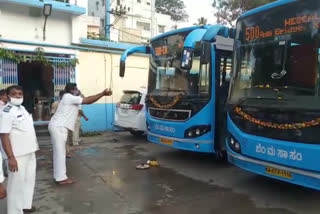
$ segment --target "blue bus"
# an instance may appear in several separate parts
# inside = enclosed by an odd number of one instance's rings
[[[225,26],[215,25],[207,26],[195,26],[171,31],[153,38],[148,46],[133,47],[125,51],[120,60],[120,76],[123,77],[125,73],[125,62],[128,56],[134,53],[144,53],[149,55],[150,61],[148,83],[148,93],[146,98],[148,139],[150,142],[183,150],[207,153],[226,154],[225,149],[226,123],[226,113],[225,104],[227,99],[232,62],[233,42],[232,36],[235,32]]]
[[[320,44],[320,1],[280,0],[250,11],[244,14],[238,19],[236,29],[233,70],[229,95],[227,103],[228,113],[227,123],[228,135],[226,142],[229,162],[248,171],[298,185],[320,190],[320,75],[319,56]]]

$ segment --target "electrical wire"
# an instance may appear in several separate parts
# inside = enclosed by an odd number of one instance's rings
[[[107,87],[107,82],[106,77],[107,79],[107,75],[106,66],[107,68],[106,64],[107,60],[106,59],[106,54],[104,54],[104,86]],[[106,117],[106,121],[105,126],[106,124],[106,129],[108,129],[108,115],[107,102],[107,98],[105,95],[105,109]]]
[[[121,32],[126,33],[124,34],[135,36],[135,37],[147,40],[149,40],[149,38],[143,37],[132,33],[126,32],[128,31],[121,30],[113,26],[110,27]]]
[[[111,59],[111,65],[110,80],[110,85],[109,83],[110,89],[113,89],[113,55],[111,54],[109,54]],[[111,122],[113,128],[114,121],[115,111],[114,106],[115,108],[114,103],[114,95],[113,93],[111,97],[112,111],[112,120]]]

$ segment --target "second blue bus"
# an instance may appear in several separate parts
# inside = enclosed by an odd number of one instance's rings
[[[223,157],[225,150],[225,125],[226,121],[225,104],[228,93],[233,49],[232,30],[224,26],[218,25],[211,26],[197,26],[175,30],[161,35],[151,39],[150,44],[146,46],[140,46],[128,49],[121,57],[120,72],[120,76],[124,76],[125,70],[125,62],[128,56],[134,53],[143,53],[148,54],[150,60],[148,86],[148,92],[146,100],[147,114],[148,139],[150,142],[184,150],[207,153],[213,153]]]

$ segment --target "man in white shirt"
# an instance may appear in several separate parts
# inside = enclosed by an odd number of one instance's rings
[[[53,147],[53,154],[54,178],[57,183],[62,185],[75,183],[74,181],[67,177],[66,168],[66,144],[68,136],[68,130],[74,131],[75,127],[76,120],[79,113],[79,106],[82,104],[91,104],[97,101],[101,98],[105,96],[112,96],[112,90],[107,89],[100,93],[93,96],[83,98],[79,96],[80,92],[77,87],[76,83],[68,83],[65,88],[65,93],[62,98],[59,105],[57,110],[51,119],[49,125],[49,130]]]
[[[0,90],[0,116],[3,109],[7,103],[8,102],[8,98],[7,93],[5,89],[1,89],[3,90]],[[6,177],[7,175],[7,168],[5,162],[3,161],[2,165],[0,162],[0,167],[3,166],[3,170],[2,172]],[[1,148],[2,148],[0,144],[0,150],[1,152]],[[0,143],[1,145],[1,141],[0,139]]]
[[[85,114],[82,109],[82,107],[80,104],[79,108],[79,112],[75,125],[75,130],[73,132],[69,131],[68,140],[69,145],[78,146],[81,140],[80,139],[80,135],[81,121],[81,117],[83,117],[85,121],[88,121],[88,117]],[[82,94],[80,94],[80,97],[84,98],[84,95]]]
[[[36,157],[35,153],[39,148],[37,141],[32,117],[21,104],[23,103],[23,89],[19,86],[11,86],[6,90],[9,98],[9,103],[4,108],[0,116],[0,133],[3,149],[3,156],[7,161],[9,169],[7,190],[8,194],[7,206],[8,214],[21,214],[35,211],[35,209],[32,205],[34,192],[36,171]]]
[[[50,115],[52,117],[56,111],[63,96],[64,92],[63,90],[59,92],[59,99],[55,101],[51,104],[51,108]]]
[[[75,128],[73,132],[69,130],[68,131],[68,139],[66,144],[67,154],[67,158],[71,158],[72,157],[72,153],[70,147],[70,145],[74,146],[78,146],[81,140],[80,137],[81,121],[81,117],[82,117],[86,120],[84,121],[88,121],[88,118],[84,113],[80,104],[79,109],[79,113],[76,120],[75,124]]]
[[[4,199],[6,196],[6,189],[2,183],[3,183],[5,179],[4,180],[4,175],[2,166],[4,166],[2,156],[0,151],[0,199]],[[0,89],[0,115],[8,100],[6,90],[2,89],[1,91]],[[1,144],[1,140],[0,142]]]
[[[2,111],[2,110],[7,103],[8,101],[8,97],[5,89],[1,89],[3,90],[0,90],[0,111]]]
[[[0,167],[0,199],[4,199],[6,196],[6,189],[2,183],[4,182],[4,175],[2,169],[2,167]],[[0,166],[2,166],[2,156],[0,152]]]

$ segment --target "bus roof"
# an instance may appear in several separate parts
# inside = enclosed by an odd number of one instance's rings
[[[296,0],[279,0],[274,2],[273,2],[262,6],[251,10],[244,13],[240,16],[240,19],[262,12],[279,6],[287,4],[298,1]]]
[[[199,28],[203,28],[207,29],[211,27],[211,25],[204,25],[200,26],[198,25],[199,26],[194,26],[190,27],[182,28],[170,31],[162,34],[155,37],[150,40],[151,42],[158,39],[172,35],[183,32],[187,31],[191,31]]]

